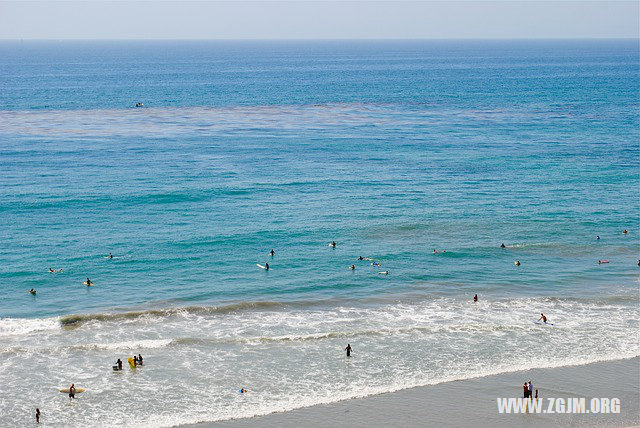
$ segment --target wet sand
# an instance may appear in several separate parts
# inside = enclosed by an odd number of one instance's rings
[[[586,365],[521,371],[410,389],[384,394],[256,417],[217,422],[206,422],[189,426],[195,428],[236,428],[244,426],[260,427],[365,427],[418,426],[486,426],[501,427],[524,426],[588,426],[627,427],[640,425],[640,357],[630,359],[595,363]],[[547,397],[586,397],[586,408],[589,409],[590,399],[594,397],[618,397],[621,401],[620,414],[498,414],[496,397],[520,397],[522,393],[522,384],[530,379],[539,392],[539,396],[544,398],[543,410],[548,406]]]

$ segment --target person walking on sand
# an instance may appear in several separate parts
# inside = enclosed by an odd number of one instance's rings
[[[40,422],[40,412],[39,408],[36,408],[35,417],[36,423],[39,424]]]
[[[352,348],[350,344],[349,343],[345,349],[347,357],[350,357],[351,356]]]

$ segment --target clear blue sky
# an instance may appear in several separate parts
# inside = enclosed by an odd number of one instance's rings
[[[429,38],[639,38],[639,1],[481,1],[311,1],[307,0],[275,1],[8,1],[0,0],[0,39],[343,39],[372,38],[376,39]]]

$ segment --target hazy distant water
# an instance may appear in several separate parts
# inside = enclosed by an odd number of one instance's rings
[[[29,389],[21,398],[0,396],[0,425],[22,424],[39,405],[51,423],[163,425],[245,416],[445,380],[533,366],[554,366],[638,355],[638,269],[640,221],[639,62],[638,41],[524,42],[42,43],[0,43],[0,344],[2,384]],[[141,352],[149,365],[135,372],[111,373],[112,362]],[[73,382],[90,390],[73,404],[55,390]],[[543,329],[530,323],[543,311],[557,326]],[[347,363],[341,351],[348,341],[356,351]],[[380,269],[356,258],[360,255],[381,261]],[[255,266],[268,261],[273,268],[268,273]],[[252,391],[247,398],[237,396],[240,386]],[[48,267],[64,268],[64,274],[48,274]],[[474,293],[481,295],[478,305],[469,303]],[[81,285],[88,275],[97,286]],[[37,288],[37,298],[25,291]]]

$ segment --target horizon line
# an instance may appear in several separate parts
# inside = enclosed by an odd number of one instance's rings
[[[0,38],[0,42],[47,41],[502,41],[516,40],[527,41],[556,41],[571,40],[575,41],[586,40],[609,40],[640,41],[640,36],[636,37],[537,37],[533,38],[529,37],[514,37],[510,38],[496,37],[482,37],[440,38],[436,37],[430,38],[370,38],[366,37],[360,38]]]

